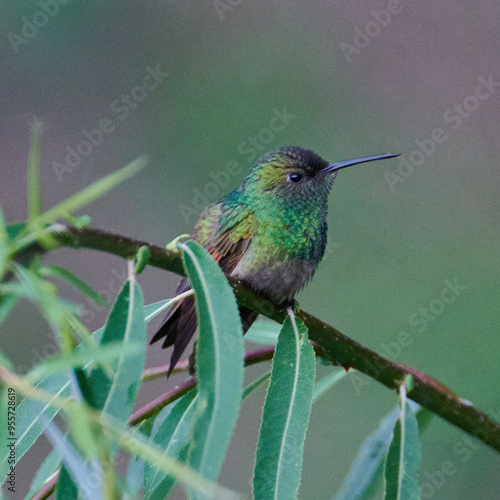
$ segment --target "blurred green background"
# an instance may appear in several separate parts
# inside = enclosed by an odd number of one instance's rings
[[[42,174],[44,206],[49,207],[142,154],[150,155],[148,169],[82,211],[92,217],[94,226],[164,245],[177,235],[191,231],[202,203],[214,201],[236,187],[256,158],[280,145],[301,145],[332,161],[396,151],[415,164],[405,168],[401,159],[362,165],[340,172],[330,199],[328,255],[311,284],[299,297],[301,306],[377,352],[431,374],[480,408],[500,420],[499,330],[500,202],[499,189],[500,83],[500,4],[492,0],[470,3],[448,0],[424,5],[406,0],[341,2],[207,1],[173,0],[142,2],[68,2],[52,1],[1,2],[0,29],[0,201],[9,223],[26,216],[26,167],[29,127],[36,116],[44,127]],[[397,401],[396,395],[358,373],[345,379],[314,406],[307,438],[301,492],[302,499],[329,499],[338,488],[361,443]],[[437,418],[423,436],[422,498],[449,499],[499,499],[499,455]],[[19,305],[1,327],[2,348],[22,371],[54,351],[53,334],[32,305]],[[241,492],[249,492],[264,389],[260,389],[244,407],[219,481]],[[125,262],[97,252],[61,250],[48,256],[47,261],[60,263],[113,301],[125,276]],[[149,303],[173,295],[177,277],[149,268],[138,278]],[[44,438],[17,466],[19,497],[23,497],[48,446]],[[103,323],[107,310],[93,306],[63,285],[61,292],[84,307],[86,324],[93,330]],[[137,404],[144,403],[181,379],[146,383]],[[156,346],[148,348],[148,365],[164,363],[168,355]],[[436,473],[448,459],[455,465],[455,473],[436,483]],[[68,148],[82,153],[78,166],[66,164]],[[150,72],[156,73],[156,89],[139,89]],[[398,333],[408,332],[410,346],[397,345]],[[223,175],[230,160],[238,164],[239,172]],[[248,369],[249,377],[264,371],[262,366]],[[102,125],[109,133],[94,131]],[[273,117],[286,115],[279,124]],[[331,369],[319,367],[320,375]]]

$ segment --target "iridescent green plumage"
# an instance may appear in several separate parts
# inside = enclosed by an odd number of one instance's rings
[[[335,178],[337,170],[355,164],[395,156],[389,155],[370,157],[339,163],[328,163],[313,152],[299,147],[282,147],[262,157],[252,168],[240,187],[204,209],[196,226],[193,238],[205,247],[218,262],[225,273],[235,277],[248,284],[254,291],[267,297],[277,304],[289,305],[296,294],[312,277],[325,252],[327,239],[327,199]],[[152,343],[166,336],[163,347],[174,346],[170,367],[170,372],[179,359],[196,329],[196,321],[194,299],[190,296],[172,307],[152,341]],[[245,332],[258,315],[249,309],[239,308]],[[177,294],[187,290],[190,286],[184,277],[179,284]]]

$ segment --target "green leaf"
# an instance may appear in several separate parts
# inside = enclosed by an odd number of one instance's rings
[[[65,410],[68,432],[72,440],[86,459],[94,459],[99,456],[103,456],[101,452],[106,448],[106,441],[102,439],[102,434],[97,423],[92,418],[90,407],[86,404],[70,405]],[[78,390],[73,382],[73,397],[77,400],[82,400]]]
[[[39,277],[35,272],[28,268],[15,264],[14,267],[14,272],[20,284],[24,289],[26,294],[37,301],[39,303],[41,311],[49,322],[50,321],[56,324],[62,319],[63,306],[57,296],[57,290],[55,286]]]
[[[92,363],[102,364],[114,361],[118,358],[132,356],[143,349],[143,345],[136,342],[125,344],[118,342],[114,342],[110,344],[98,346],[84,343],[79,350],[75,350],[69,354],[61,354],[45,359],[35,366],[28,374],[28,378],[32,384],[37,382],[42,378],[54,372],[66,372],[70,369],[87,366]]]
[[[265,402],[256,456],[253,483],[254,497],[259,500],[272,499],[290,500],[296,497],[300,483],[304,441],[310,415],[315,374],[315,356],[314,351],[308,340],[307,329],[302,321],[297,319],[297,325],[288,317],[283,324],[273,360],[270,382]]]
[[[61,453],[58,449],[53,449],[45,459],[42,464],[39,468],[31,484],[30,489],[24,500],[30,500],[35,493],[44,485],[52,474],[59,468],[61,461]]]
[[[191,289],[183,293],[182,293],[171,299],[164,300],[151,304],[144,306],[145,314],[145,321],[148,322],[175,303],[181,300],[190,295],[194,295],[194,291]]]
[[[39,224],[49,224],[54,222],[58,219],[65,216],[67,213],[71,213],[93,201],[131,177],[144,168],[146,164],[145,158],[139,158],[126,166],[113,173],[108,175],[93,183],[83,190],[64,201],[55,207],[41,214],[35,221]]]
[[[145,462],[139,458],[131,457],[128,465],[126,477],[125,494],[124,492],[123,500],[135,500],[140,498],[139,493],[142,487],[144,474],[144,470]]]
[[[236,420],[241,403],[244,365],[244,354],[243,335],[236,298],[221,269],[206,250],[193,240],[179,245],[183,252],[184,266],[191,284],[196,294],[196,303],[199,328],[196,356],[196,367],[198,382],[198,393],[196,413],[188,455],[188,464],[206,478],[213,481],[217,479]],[[193,493],[194,498],[200,498],[199,493]]]
[[[155,420],[155,427],[152,433],[154,437],[154,441],[160,448],[165,449],[165,453],[173,458],[177,457],[181,458],[181,451],[188,442],[191,427],[194,414],[196,390],[192,390],[175,403],[177,404],[165,407]],[[167,496],[174,483],[174,478],[160,471],[153,466],[146,464],[144,478],[144,491],[146,500],[161,500]],[[266,380],[270,377],[270,372],[267,372],[246,387],[243,393],[242,400],[248,396]]]
[[[73,377],[72,384],[72,390],[74,397],[78,400],[82,400],[91,408],[96,409],[95,399],[88,381],[88,377],[83,368],[77,367],[79,368],[72,368],[71,372]]]
[[[116,302],[112,313],[108,319],[101,343],[105,345],[119,336],[124,345],[131,344],[139,346],[134,355],[130,356],[123,352],[114,367],[115,371],[102,411],[109,415],[124,419],[130,415],[141,381],[142,372],[144,368],[146,339],[146,327],[144,315],[144,308],[142,291],[135,279],[131,279],[124,286]]]
[[[338,382],[345,377],[348,373],[345,369],[341,368],[334,371],[315,383],[313,391],[313,396],[312,400],[314,404],[322,395],[330,389]]]
[[[145,305],[144,309],[145,315],[145,321],[148,322],[162,312],[168,308],[172,303],[172,299],[165,300],[159,301],[151,304]]]
[[[5,220],[1,206],[0,207],[0,243],[5,245],[9,238],[6,225]]]
[[[244,400],[265,381],[270,378],[271,372],[272,371],[268,371],[244,388],[242,399]]]
[[[143,487],[145,467],[146,463],[142,458],[132,455],[130,458],[125,478],[125,482],[123,500],[137,500],[144,497],[140,493]],[[155,420],[155,416],[151,416],[143,421],[141,423],[136,429],[136,432],[141,434],[148,438],[151,433]],[[168,406],[164,408],[170,408]]]
[[[332,499],[335,500],[360,500],[372,496],[367,492],[371,492],[379,482],[383,474],[383,463],[391,442],[394,425],[398,418],[400,413],[400,407],[396,406],[393,410],[382,419],[377,429],[365,439],[360,448],[341,487]],[[413,401],[408,402],[420,422],[420,415],[425,415],[429,412]]]
[[[91,469],[73,446],[67,437],[65,437],[53,422],[46,422],[46,426],[44,431],[53,448],[57,449],[61,452],[64,465],[72,479],[78,488],[81,495],[89,500],[101,500],[100,482],[96,481],[87,481],[91,473]]]
[[[11,361],[6,355],[7,354],[3,353],[0,349],[0,366],[2,366],[6,368],[10,371],[14,371],[14,369],[13,365]]]
[[[108,316],[100,342],[102,346],[118,342],[124,345],[132,344],[139,346],[134,356],[122,356],[111,366],[115,372],[113,378],[101,367],[94,368],[89,375],[89,384],[96,403],[96,408],[123,419],[130,413],[136,395],[139,388],[145,358],[146,338],[146,331],[142,293],[139,286],[134,280],[132,296],[130,280],[126,282],[116,299],[111,311]]]
[[[4,271],[7,261],[9,239],[2,210],[0,205],[0,279],[3,277]]]
[[[393,427],[400,413],[399,406],[396,406],[390,413],[383,418],[376,430],[365,439],[360,448],[341,487],[332,500],[356,500],[361,499],[370,486],[379,480],[382,470],[383,461],[389,448]]]
[[[60,470],[59,474],[56,488],[55,492],[56,496],[56,500],[63,500],[74,499],[78,498],[78,489],[76,485],[70,475],[65,466],[63,465]]]
[[[233,500],[242,498],[239,494],[227,489],[207,480],[194,470],[164,454],[163,450],[152,443],[149,439],[140,432],[127,426],[121,422],[103,415],[101,421],[102,424],[105,429],[123,450],[127,451],[133,455],[143,459],[146,462],[154,465],[166,473],[174,476],[176,480],[206,498],[211,498],[219,500]]]
[[[14,294],[0,294],[0,324],[3,322],[9,313],[13,308],[17,302],[19,297]]]
[[[154,429],[151,435],[153,443],[160,448],[165,450],[164,454],[174,459],[178,458],[181,451],[188,442],[194,417],[196,406],[196,390],[191,390],[176,402],[174,406],[170,405],[162,410],[156,419],[160,424]],[[161,500],[167,496],[174,483],[175,479],[153,465],[146,463],[144,471],[144,500]]]
[[[26,397],[18,406],[16,427],[17,437],[16,456],[18,461],[27,452],[36,441],[44,429],[47,423],[51,421],[60,410],[58,407],[32,399]],[[54,373],[49,375],[36,384],[36,388],[54,395],[55,400],[57,397],[66,398],[71,395],[71,383],[66,374],[60,373]],[[4,459],[0,463],[0,478],[4,479],[8,464]],[[104,329],[102,328],[93,333],[93,339],[97,342],[100,340]],[[77,345],[76,349],[77,351],[81,348]]]
[[[25,222],[16,222],[6,226],[6,231],[7,235],[10,240],[13,240],[18,237],[21,233],[23,231],[26,229],[27,223]]]
[[[408,403],[403,398],[402,403],[401,414],[394,427],[393,436],[385,462],[385,500],[420,500],[421,496],[418,476],[418,472],[421,456],[419,433],[417,420]]]
[[[31,129],[29,154],[27,171],[28,183],[28,203],[29,207],[28,212],[30,221],[40,215],[42,211],[40,179],[41,140],[41,133],[42,131],[41,122],[35,121]]]
[[[54,284],[44,280],[32,269],[26,268],[15,263],[13,266],[14,272],[19,281],[20,290],[24,290],[22,293],[36,301],[38,307],[48,322],[55,327],[60,337],[61,345],[62,350],[67,351],[73,349],[74,343],[73,333],[77,333],[81,338],[90,340],[90,335],[88,331],[84,326],[72,313],[74,306],[66,301],[60,299],[57,295],[57,289]]]
[[[8,425],[8,413],[9,393],[8,388],[4,385],[2,385],[0,395],[0,409],[1,413],[4,417],[0,429],[0,437],[1,441],[4,445],[0,449],[0,457],[1,463],[7,464],[9,459],[10,451],[11,451],[7,444],[11,445],[11,441],[7,438],[9,437]],[[2,483],[9,478],[4,475],[2,469]],[[5,469],[5,472],[10,471],[10,467],[8,465]],[[16,443],[13,443],[15,448]],[[13,449],[13,450],[15,454],[15,450]]]
[[[245,336],[245,340],[261,344],[268,345],[276,345],[278,341],[278,337],[281,330],[281,325],[273,321],[268,320],[264,319],[257,319],[252,325],[248,331]]]
[[[41,274],[44,276],[52,276],[61,278],[67,281],[82,293],[86,295],[94,301],[97,305],[101,306],[105,306],[106,302],[104,298],[98,294],[89,286],[78,278],[72,273],[62,267],[55,265],[51,266],[45,266],[41,268]]]
[[[17,459],[20,460],[23,455],[27,452],[36,441],[45,428],[45,422],[50,422],[55,416],[59,412],[59,408],[32,399],[26,398],[19,405],[17,411],[17,432],[18,438],[16,450]],[[38,383],[36,384],[36,388],[52,394],[57,397],[69,397],[71,394],[70,382],[65,374],[59,373],[55,373],[49,375]],[[8,469],[6,459],[0,462],[0,477],[4,480]],[[95,342],[101,342],[104,331],[104,326],[92,334],[92,336]],[[145,310],[150,314],[155,310],[163,303],[167,303],[169,301],[163,301],[146,306]],[[75,349],[78,351],[82,344]],[[152,317],[147,319],[148,322]],[[102,404],[104,404],[105,396]]]
[[[53,419],[60,409],[47,403],[40,402],[26,397],[18,406],[17,411],[16,433],[17,434],[16,457],[18,461],[30,448],[43,431],[47,422]],[[70,384],[67,375],[60,373],[50,375],[38,383],[36,387],[57,397],[69,397],[71,393]],[[0,481],[3,481],[8,468],[7,462],[3,459],[0,463]]]

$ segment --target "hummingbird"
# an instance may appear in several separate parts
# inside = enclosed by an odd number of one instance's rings
[[[324,160],[313,151],[294,146],[276,148],[258,160],[238,188],[203,210],[197,223],[192,238],[203,246],[219,264],[225,274],[232,276],[243,282],[255,292],[267,298],[279,306],[286,307],[293,303],[295,295],[311,280],[325,252],[327,241],[327,218],[328,196],[339,170],[357,164],[395,157],[399,154],[384,154],[331,163]],[[197,326],[194,296],[188,296],[170,308],[150,344],[164,338],[162,348],[173,346],[168,372],[169,376],[195,333]],[[244,333],[248,330],[259,314],[246,307],[238,306]],[[175,295],[185,292],[191,288],[187,278],[181,278]],[[190,363],[190,372],[194,373],[194,363]]]

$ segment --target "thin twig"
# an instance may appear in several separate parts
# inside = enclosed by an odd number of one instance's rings
[[[48,480],[31,498],[31,500],[46,500],[54,493],[58,479],[59,471],[56,471]]]
[[[190,378],[173,389],[160,396],[132,414],[128,422],[131,425],[137,425],[147,418],[158,413],[167,405],[178,399],[192,389],[196,384],[196,378]],[[267,360],[271,360],[274,354],[275,346],[267,346],[263,348],[245,353],[245,366],[249,366]],[[168,372],[168,364],[144,370],[142,380],[151,380],[162,376],[166,376]],[[182,368],[189,363],[188,359],[180,362]]]
[[[174,401],[178,399],[196,386],[196,378],[191,377],[177,386],[173,389],[160,396],[144,406],[132,414],[128,421],[129,424],[134,426],[140,423],[144,420],[158,413],[163,408]]]

